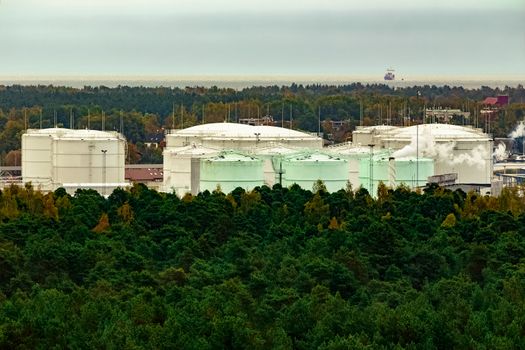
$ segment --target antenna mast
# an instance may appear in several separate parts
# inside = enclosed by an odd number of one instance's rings
[[[180,106],[181,112],[181,129],[184,129],[184,114],[183,105],[182,102]]]
[[[175,129],[175,110],[174,101],[172,104],[172,129]]]
[[[121,109],[120,114],[120,132],[123,136],[123,129],[124,125],[123,124],[123,112]]]

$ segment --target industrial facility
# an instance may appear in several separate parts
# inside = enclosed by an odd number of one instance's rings
[[[93,130],[78,130],[58,128],[50,128],[46,129],[29,129],[22,137],[22,183],[30,183],[36,188],[46,191],[52,191],[60,187],[72,192],[79,188],[88,188],[97,190],[102,194],[110,194],[114,188],[126,186],[124,169],[125,159],[126,140],[123,136],[115,132],[109,132]]]
[[[275,167],[282,167],[282,162],[275,161],[286,155],[296,154],[305,150],[322,150],[323,140],[317,136],[289,129],[271,126],[261,125],[257,126],[233,123],[211,123],[191,127],[186,129],[170,131],[166,136],[166,147],[163,152],[164,180],[164,190],[168,192],[174,191],[180,196],[189,193],[195,194],[204,190],[213,190],[220,186],[222,191],[228,192],[237,187],[251,188],[264,185],[272,186],[277,183],[280,175],[282,182],[284,170]],[[283,184],[287,183],[285,178]]]
[[[457,174],[457,183],[475,186],[490,186],[492,177],[493,159],[493,139],[481,130],[468,126],[462,126],[446,124],[424,124],[401,128],[396,127],[382,128],[374,127],[358,128],[353,134],[353,144],[372,147],[377,150],[391,150],[394,158],[402,157],[427,158],[434,160],[434,175],[451,174]]]
[[[490,136],[475,128],[445,124],[425,124],[407,127],[384,126],[360,127],[353,133],[353,141],[324,148],[320,138],[306,133],[272,126],[256,126],[227,123],[213,123],[170,132],[167,136],[167,146],[164,152],[164,190],[183,195],[188,192],[195,194],[205,189],[212,190],[218,187],[227,192],[238,186],[247,189],[262,185],[272,186],[277,183],[287,186],[297,184],[309,190],[317,180],[322,180],[329,191],[336,191],[350,185],[354,188],[363,187],[374,195],[380,182],[394,187],[401,184],[414,188],[425,186],[430,179],[454,179],[453,184],[466,189],[490,188],[492,173],[492,160],[493,142]]]
[[[493,168],[493,141],[489,135],[472,127],[442,124],[425,124],[406,127],[384,126],[359,127],[353,132],[353,141],[323,148],[323,140],[316,135],[273,126],[229,123],[211,123],[168,132],[166,136],[166,146],[163,152],[163,169],[158,169],[160,190],[183,196],[187,193],[196,194],[204,190],[212,191],[218,188],[227,193],[238,187],[248,190],[258,186],[280,184],[285,187],[297,184],[310,191],[318,180],[322,180],[329,192],[349,187],[364,187],[374,195],[380,182],[393,187],[403,184],[411,188],[423,187],[430,181],[446,181],[447,186],[452,185],[467,189],[490,188]],[[125,169],[126,139],[116,132],[51,128],[38,130],[29,130],[22,136],[22,179],[45,191],[52,191],[61,186],[72,193],[78,188],[91,188],[108,195],[114,188],[126,186]]]

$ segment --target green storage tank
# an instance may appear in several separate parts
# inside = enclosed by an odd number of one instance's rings
[[[390,187],[396,187],[403,184],[411,188],[421,187],[427,185],[428,177],[434,175],[434,160],[429,158],[418,158],[412,157],[396,158],[385,156],[373,156],[375,157],[362,158],[360,162],[360,173],[359,178],[362,187],[367,189],[371,195],[376,196],[379,181]],[[372,159],[372,165],[369,163]]]
[[[298,155],[274,160],[277,162],[282,162],[283,175],[283,186],[287,187],[296,184],[305,189],[312,190],[313,186],[318,180],[322,180],[329,192],[334,192],[345,188],[348,180],[348,164],[345,159],[322,153],[312,153],[308,154]],[[281,164],[275,164],[275,168],[280,167]]]
[[[254,151],[254,155],[259,158],[263,161],[264,182],[267,186],[271,187],[280,181],[280,176],[281,170],[279,167],[282,159],[291,155],[299,153],[299,152],[296,148],[292,148],[285,145],[278,144],[274,144],[267,147],[259,148]]]
[[[210,158],[201,160],[200,171],[200,191],[215,191],[219,185],[223,193],[228,193],[238,187],[242,187],[246,190],[251,190],[256,187],[264,185],[263,170],[263,163],[261,159],[233,152],[224,152],[217,156]]]
[[[329,147],[328,149],[331,154],[347,160],[348,164],[348,180],[354,190],[361,186],[366,187],[365,184],[360,183],[360,163],[362,159],[366,158],[368,159],[371,155],[375,156],[388,154],[388,150],[378,149],[372,149],[369,147],[359,146],[355,146],[352,144],[343,144]]]

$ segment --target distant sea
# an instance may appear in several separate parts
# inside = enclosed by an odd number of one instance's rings
[[[525,79],[493,79],[437,78],[400,79],[392,81],[367,77],[343,77],[274,76],[235,77],[227,76],[221,76],[169,77],[132,77],[126,76],[120,77],[90,77],[0,77],[0,85],[11,85],[15,84],[26,85],[49,85],[79,88],[86,86],[104,86],[108,87],[127,86],[162,87],[209,87],[216,86],[220,88],[230,88],[238,90],[255,86],[288,86],[293,83],[305,85],[317,84],[336,85],[342,85],[355,83],[370,84],[384,84],[395,87],[405,87],[429,85],[441,86],[460,87],[467,89],[478,89],[484,85],[493,88],[516,87],[520,84],[525,86]]]

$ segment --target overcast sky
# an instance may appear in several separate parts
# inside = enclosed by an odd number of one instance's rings
[[[169,0],[0,0],[0,76],[19,76],[124,75],[128,76],[249,75],[382,76],[387,67],[395,67],[399,76],[412,77],[441,76],[525,78],[525,0],[442,0],[438,1],[380,0]]]

